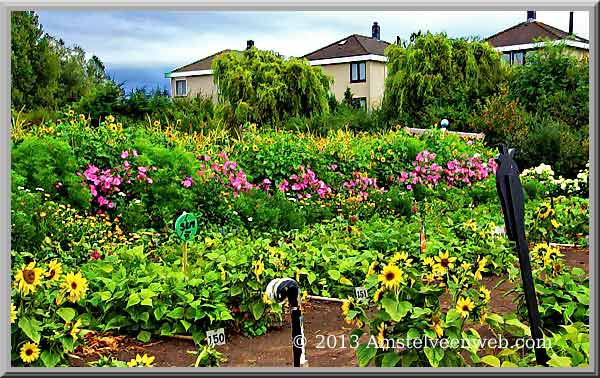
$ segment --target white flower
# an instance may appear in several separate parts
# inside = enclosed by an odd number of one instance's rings
[[[136,199],[135,198],[134,203],[138,204],[142,202],[141,201],[140,199]]]
[[[35,190],[43,192],[45,190],[43,188],[37,187]]]
[[[118,195],[124,197],[127,195],[123,192],[118,192]]]
[[[234,216],[235,215],[238,215],[238,212],[237,211],[233,211]]]
[[[16,187],[20,190],[24,190],[25,188],[22,186],[21,186]]]
[[[249,222],[252,222],[253,220],[253,218],[251,217],[249,217],[247,218]]]

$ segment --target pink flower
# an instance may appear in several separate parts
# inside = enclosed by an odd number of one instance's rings
[[[133,155],[134,157],[138,157],[138,152],[135,150],[133,150]]]
[[[127,159],[129,155],[129,154],[127,150],[123,150],[125,151],[122,151],[121,156],[122,159]]]
[[[187,176],[183,181],[182,179],[181,184],[186,188],[188,188],[192,186],[192,178],[189,176]]]
[[[101,256],[98,250],[93,250],[90,255],[90,258],[93,260],[97,260],[101,258]]]

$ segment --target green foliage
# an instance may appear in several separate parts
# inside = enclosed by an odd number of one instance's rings
[[[499,53],[493,50],[489,44],[474,40],[450,39],[444,34],[427,34],[417,36],[407,45],[390,45],[386,51],[388,70],[385,86],[385,93],[383,108],[389,120],[417,126],[429,126],[431,119],[430,112],[441,107],[469,108],[478,100],[493,94],[505,79],[505,69],[501,62]],[[456,119],[446,118],[459,129],[464,128]]]
[[[219,95],[222,101],[231,106],[235,115],[235,122],[239,124],[247,121],[263,124],[277,125],[289,118],[295,116],[309,116],[328,112],[327,95],[329,91],[329,79],[320,68],[312,67],[305,61],[293,58],[286,60],[272,52],[252,48],[241,52],[233,52],[225,53],[216,58],[213,64],[214,79],[219,89]]]
[[[515,67],[510,80],[510,94],[513,99],[518,99],[527,111],[559,120],[571,128],[578,129],[586,128],[589,123],[589,61],[585,59],[581,60],[568,52],[570,48],[563,43],[558,44],[546,43],[544,47],[527,55],[526,65]]]

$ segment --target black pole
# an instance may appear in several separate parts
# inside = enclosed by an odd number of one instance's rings
[[[270,298],[278,300],[288,299],[291,317],[293,364],[294,367],[300,367],[303,362],[305,342],[303,333],[302,320],[299,297],[299,286],[295,280],[288,278],[272,280],[267,287],[267,294]]]
[[[496,159],[498,165],[496,173],[496,185],[503,211],[507,233],[510,239],[515,242],[518,255],[520,268],[532,338],[535,340],[534,350],[538,364],[546,366],[549,358],[543,344],[543,335],[531,267],[527,241],[524,229],[524,199],[523,190],[519,178],[519,170],[513,159],[515,150],[503,145],[500,153]]]

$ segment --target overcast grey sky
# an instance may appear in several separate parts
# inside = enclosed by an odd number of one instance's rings
[[[45,31],[64,40],[67,45],[78,44],[89,54],[97,55],[116,79],[128,81],[127,88],[137,83],[153,86],[166,84],[163,73],[224,49],[244,49],[248,39],[253,39],[257,48],[273,50],[287,56],[301,56],[353,33],[370,36],[373,20],[381,25],[381,38],[389,42],[394,42],[397,34],[405,40],[414,31],[446,32],[450,37],[471,36],[486,37],[525,20],[526,11],[479,11],[475,12],[453,11],[389,11],[367,12],[363,11],[279,12],[246,12],[136,11],[56,11],[47,10],[38,12]],[[537,20],[568,31],[569,12],[537,11]],[[587,12],[574,12],[574,32],[586,39],[589,34],[589,16]]]

